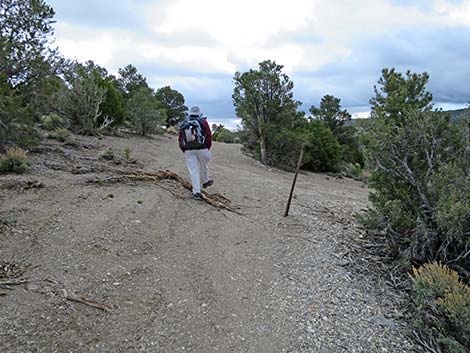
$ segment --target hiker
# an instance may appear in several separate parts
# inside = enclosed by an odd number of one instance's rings
[[[208,167],[208,163],[211,159],[212,133],[206,118],[202,113],[198,106],[191,107],[187,118],[180,124],[178,140],[180,148],[185,155],[186,159],[186,163],[190,176],[192,184],[192,197],[197,200],[201,200],[201,176],[202,178],[202,187],[205,188],[210,186],[215,182],[209,178]]]

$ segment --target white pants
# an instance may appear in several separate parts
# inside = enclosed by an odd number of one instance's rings
[[[192,190],[193,194],[200,193],[201,191],[201,176],[202,178],[202,182],[205,183],[209,180],[208,163],[212,159],[211,152],[207,149],[203,149],[199,150],[189,150],[185,151],[186,160],[186,164],[190,175],[192,186]]]

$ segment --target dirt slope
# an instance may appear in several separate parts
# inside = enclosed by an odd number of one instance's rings
[[[348,245],[360,235],[351,215],[367,205],[367,189],[359,183],[345,179],[339,180],[318,174],[304,173],[300,176],[290,216],[284,219],[282,215],[293,174],[270,169],[243,155],[237,145],[214,144],[211,171],[216,182],[209,192],[223,193],[244,215],[218,210],[201,202],[190,200],[188,192],[171,182],[100,185],[86,181],[117,174],[118,169],[154,171],[169,169],[187,178],[183,157],[173,136],[149,138],[79,138],[82,148],[72,148],[50,141],[32,153],[33,169],[29,176],[0,176],[0,265],[0,283],[15,277],[13,264],[18,265],[16,278],[25,278],[29,282],[0,291],[0,330],[0,352],[347,352],[409,352],[413,347],[402,334],[403,327],[390,317],[401,299],[375,277],[359,275],[352,267]],[[108,311],[66,299],[64,291],[104,304]],[[108,147],[113,147],[118,163],[96,159]],[[130,164],[120,158],[127,146],[138,163]]]

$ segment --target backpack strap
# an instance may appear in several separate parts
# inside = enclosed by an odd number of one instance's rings
[[[204,138],[208,137],[207,136],[207,133],[204,122],[205,122],[206,118],[204,117],[196,119],[201,127]]]

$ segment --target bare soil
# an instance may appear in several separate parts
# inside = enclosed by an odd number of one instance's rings
[[[191,200],[189,192],[173,181],[106,183],[106,178],[127,171],[155,172],[169,169],[188,180],[183,154],[179,151],[175,137],[166,135],[149,138],[135,137],[74,137],[81,146],[74,147],[50,140],[29,153],[33,168],[26,176],[6,175],[0,177],[0,352],[348,352],[409,352],[416,349],[403,333],[407,329],[397,318],[403,298],[376,275],[355,270],[357,260],[352,250],[363,235],[352,215],[367,207],[368,189],[361,183],[320,174],[300,173],[289,218],[282,217],[293,175],[263,166],[241,153],[240,146],[215,143],[210,167],[215,183],[207,192],[221,194],[230,199],[240,214],[218,209],[201,201]],[[98,158],[110,146],[114,152],[114,161]],[[130,148],[130,162],[123,156],[126,147]]]

